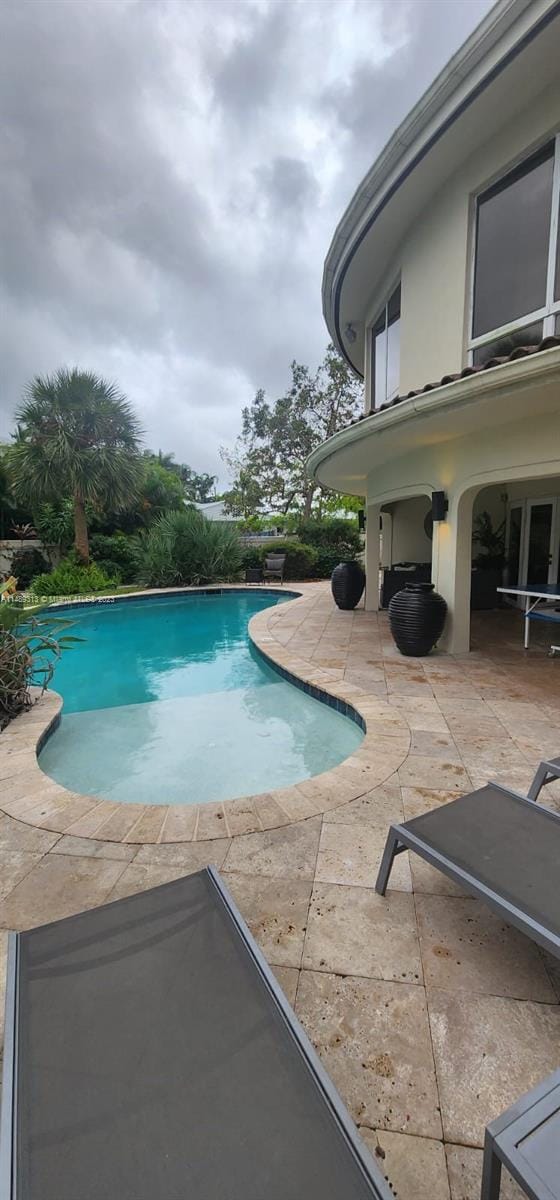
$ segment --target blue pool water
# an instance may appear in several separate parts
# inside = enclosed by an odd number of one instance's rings
[[[308,695],[275,672],[249,642],[246,626],[253,613],[285,599],[274,594],[219,593],[203,595],[171,596],[80,606],[62,614],[75,623],[70,633],[84,640],[64,653],[56,668],[53,686],[64,698],[62,722],[40,753],[41,769],[70,790],[120,801],[157,804],[205,802],[237,797],[289,785],[335,766],[355,749],[364,735],[353,721]]]

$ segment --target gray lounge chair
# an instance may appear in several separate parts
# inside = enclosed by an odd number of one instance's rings
[[[266,556],[263,570],[264,580],[269,579],[279,579],[280,583],[283,584],[286,556],[285,554],[277,554],[273,553]]]
[[[214,1200],[393,1200],[389,1186],[357,1135],[355,1127],[217,873],[212,868],[99,908],[9,938],[5,1059],[0,1157],[0,1195],[3,1200]]]
[[[552,782],[556,779],[560,779],[560,757],[553,759],[542,761],[537,769],[536,773],[528,792],[528,798],[536,802],[542,788]]]
[[[502,1165],[508,1169],[530,1200],[560,1200],[560,1071],[559,1069],[518,1100],[505,1112],[488,1126],[485,1133],[481,1200],[498,1200]]]
[[[459,884],[554,955],[560,958],[560,889],[558,885],[560,857],[560,816],[513,791],[494,783],[401,824],[391,824],[376,883],[376,891],[384,895],[395,856],[406,849],[411,850]]]

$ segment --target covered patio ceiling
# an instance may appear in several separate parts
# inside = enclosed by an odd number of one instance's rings
[[[362,496],[368,492],[368,477],[375,474],[376,470],[426,447],[443,446],[458,439],[480,435],[481,440],[488,431],[559,411],[560,407],[560,347],[556,347],[441,386],[401,401],[397,406],[373,413],[336,434],[318,447],[307,460],[308,472],[319,484],[341,492]],[[560,457],[560,425],[556,444],[550,457]]]

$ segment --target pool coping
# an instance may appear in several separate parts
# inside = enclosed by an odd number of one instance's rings
[[[0,811],[28,825],[63,834],[123,844],[160,844],[211,840],[270,830],[318,815],[356,799],[385,782],[404,762],[410,747],[410,730],[404,718],[387,703],[387,731],[379,747],[379,734],[368,731],[368,716],[374,717],[378,727],[381,701],[356,685],[329,678],[329,672],[296,654],[277,640],[269,623],[278,608],[273,604],[252,616],[247,626],[250,641],[269,665],[295,686],[356,721],[364,731],[364,739],[356,751],[333,768],[291,786],[229,800],[188,805],[137,804],[107,800],[66,790],[42,771],[36,756],[60,721],[63,702],[59,694],[49,690],[28,710],[13,720],[0,736]],[[226,592],[286,594],[286,588],[230,585],[212,587],[159,589],[103,598],[98,603],[173,594]],[[295,597],[282,605],[282,613],[306,606],[306,585],[294,583]],[[94,601],[78,600],[51,606],[63,609]]]

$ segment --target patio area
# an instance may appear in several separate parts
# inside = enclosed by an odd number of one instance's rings
[[[366,712],[368,738],[375,737],[376,757],[401,763],[382,783],[335,807],[330,796],[316,815],[253,832],[188,841],[131,842],[61,833],[0,814],[0,930],[27,928],[163,883],[210,863],[219,869],[363,1135],[401,1200],[478,1200],[484,1125],[560,1064],[560,965],[417,857],[399,856],[385,899],[373,890],[389,822],[410,818],[494,778],[525,792],[540,758],[560,754],[560,662],[546,657],[551,635],[546,628],[534,631],[530,652],[523,652],[520,612],[474,613],[472,654],[456,658],[437,654],[421,660],[401,658],[392,643],[386,613],[338,612],[326,584],[301,585],[302,600],[259,613],[252,636],[275,661]],[[553,784],[540,798],[560,809],[560,784]],[[501,1189],[505,1200],[522,1195],[506,1174]],[[317,783],[310,780],[301,793],[320,802]],[[4,967],[6,932],[1,933],[1,963]],[[6,765],[0,775],[7,785],[11,768]]]

